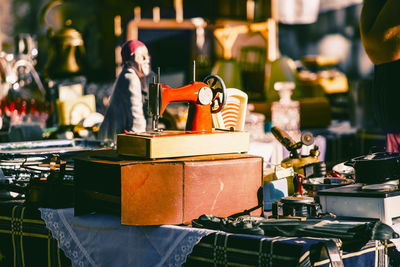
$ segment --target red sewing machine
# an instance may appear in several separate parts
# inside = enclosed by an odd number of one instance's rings
[[[196,82],[177,88],[172,88],[159,82],[160,78],[158,74],[158,80],[150,84],[149,91],[149,111],[153,118],[153,128],[151,132],[120,134],[117,137],[117,150],[119,154],[124,155],[142,157],[152,159],[200,155],[232,153],[240,153],[247,152],[249,147],[249,136],[248,132],[217,129],[212,129],[212,113],[217,113],[222,109],[226,102],[227,97],[225,84],[219,76],[215,75],[210,75],[205,78],[203,82]],[[174,102],[189,102],[189,107],[188,116],[185,131],[173,131],[167,130],[163,131],[158,128],[158,121],[160,117],[164,112],[168,104]]]
[[[117,135],[117,153],[113,150],[99,150],[90,155],[85,155],[75,161],[77,191],[76,191],[75,214],[79,215],[93,211],[121,213],[121,224],[134,225],[151,225],[187,223],[203,214],[212,214],[225,217],[260,205],[256,194],[262,183],[262,157],[240,153],[249,151],[249,133],[240,131],[212,129],[212,113],[222,109],[227,95],[224,83],[218,76],[209,76],[202,82],[195,82],[179,88],[173,88],[155,81],[150,86],[149,109],[153,117],[153,130],[148,132],[121,134]],[[158,119],[163,113],[170,102],[190,102],[186,130],[174,131],[158,129]],[[252,215],[257,214],[257,209]],[[108,207],[113,210],[107,211]]]
[[[204,82],[193,82],[190,84],[177,88],[172,88],[167,85],[159,83],[154,83],[150,84],[149,110],[153,117],[153,131],[158,131],[158,119],[164,112],[168,104],[174,102],[180,102],[185,101],[189,102],[189,109],[186,127],[185,131],[202,132],[212,132],[212,122],[211,113],[218,113],[226,103],[226,88],[222,79],[216,75],[209,75],[204,80]]]

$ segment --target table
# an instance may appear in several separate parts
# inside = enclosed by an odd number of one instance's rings
[[[38,209],[24,207],[17,201],[9,201],[11,202],[2,201],[0,204],[0,266],[8,267],[13,266],[17,267],[22,266],[71,266],[71,261],[67,258],[63,252],[58,246],[57,240],[53,238],[51,232],[47,229],[44,221],[40,219],[40,213]]]
[[[118,217],[109,215],[93,214],[86,217],[74,217],[71,209],[56,210],[31,208],[15,203],[0,203],[0,266],[72,266],[128,266],[179,266],[182,261],[177,255],[184,255],[184,266],[312,266],[329,266],[329,260],[321,254],[321,249],[324,239],[316,238],[291,238],[258,236],[238,234],[230,234],[225,232],[209,230],[200,230],[182,226],[160,226],[140,227],[120,225]],[[394,266],[396,258],[391,255],[398,255],[392,244],[386,244],[376,241],[371,241],[359,251],[352,253],[343,253],[343,262],[345,266]],[[137,228],[146,235],[154,231],[160,233],[179,234],[168,241],[161,238],[152,244],[165,249],[167,253],[158,256],[161,260],[154,264],[153,259],[157,259],[157,253],[151,256],[143,256],[140,242],[132,242],[122,250],[123,238],[133,233]],[[179,253],[170,253],[170,245],[186,238],[192,242],[186,246],[174,246],[179,248]],[[56,231],[63,225],[69,225],[69,230],[77,235],[69,236]],[[40,216],[59,216],[60,218],[45,222]],[[119,241],[107,242],[110,238],[118,236]],[[92,260],[76,261],[76,259],[90,258]],[[142,259],[149,264],[138,264]],[[69,244],[69,250],[66,240],[73,240]],[[85,237],[80,234],[86,232]],[[84,255],[83,251],[90,253]],[[104,234],[103,229],[108,229]],[[107,255],[103,254],[106,250]]]

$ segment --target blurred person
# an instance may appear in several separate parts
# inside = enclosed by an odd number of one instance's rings
[[[152,73],[150,63],[150,58],[147,47],[141,42],[136,40],[131,40],[126,42],[122,45],[121,54],[123,62],[123,67],[121,73],[119,74],[115,83],[109,106],[105,114],[104,119],[100,127],[100,138],[104,139],[106,138],[115,139],[115,135],[121,133],[128,131],[137,132],[143,132],[147,130],[151,127],[151,117],[147,114],[148,90],[149,79]]]
[[[399,152],[400,136],[400,0],[364,0],[360,21],[360,29],[362,41],[366,52],[374,65],[374,81],[371,99],[375,117],[379,125],[387,135],[387,152]]]

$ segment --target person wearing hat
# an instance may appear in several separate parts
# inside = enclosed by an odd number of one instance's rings
[[[151,73],[150,58],[147,47],[141,42],[137,40],[131,40],[126,42],[122,45],[121,54],[123,62],[123,67],[121,72],[118,76],[115,83],[109,106],[105,114],[104,119],[100,127],[100,138],[104,139],[109,138],[114,139],[116,134],[128,131],[137,132],[143,132],[151,128],[151,118],[147,113],[148,91],[148,83]]]
[[[380,127],[387,135],[387,152],[399,152],[400,142],[400,113],[399,109],[400,101],[400,6],[400,0],[364,0],[360,21],[360,31],[363,44],[367,54],[374,65],[374,80],[371,98],[373,101],[371,104],[374,111],[375,118]]]

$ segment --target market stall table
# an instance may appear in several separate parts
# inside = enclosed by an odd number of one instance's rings
[[[179,266],[183,263],[187,266],[213,266],[217,265],[244,266],[312,266],[329,266],[329,259],[321,257],[321,249],[326,239],[316,238],[304,238],[272,237],[238,234],[232,234],[220,231],[197,229],[185,226],[164,225],[160,226],[126,226],[120,224],[120,218],[111,215],[93,214],[77,217],[73,216],[73,209],[38,209],[26,207],[20,204],[3,202],[0,206],[0,266],[71,266],[139,266]],[[388,255],[396,252],[392,244],[386,244],[376,241],[371,241],[359,251],[352,253],[343,253],[343,262],[345,266],[390,266]]]

